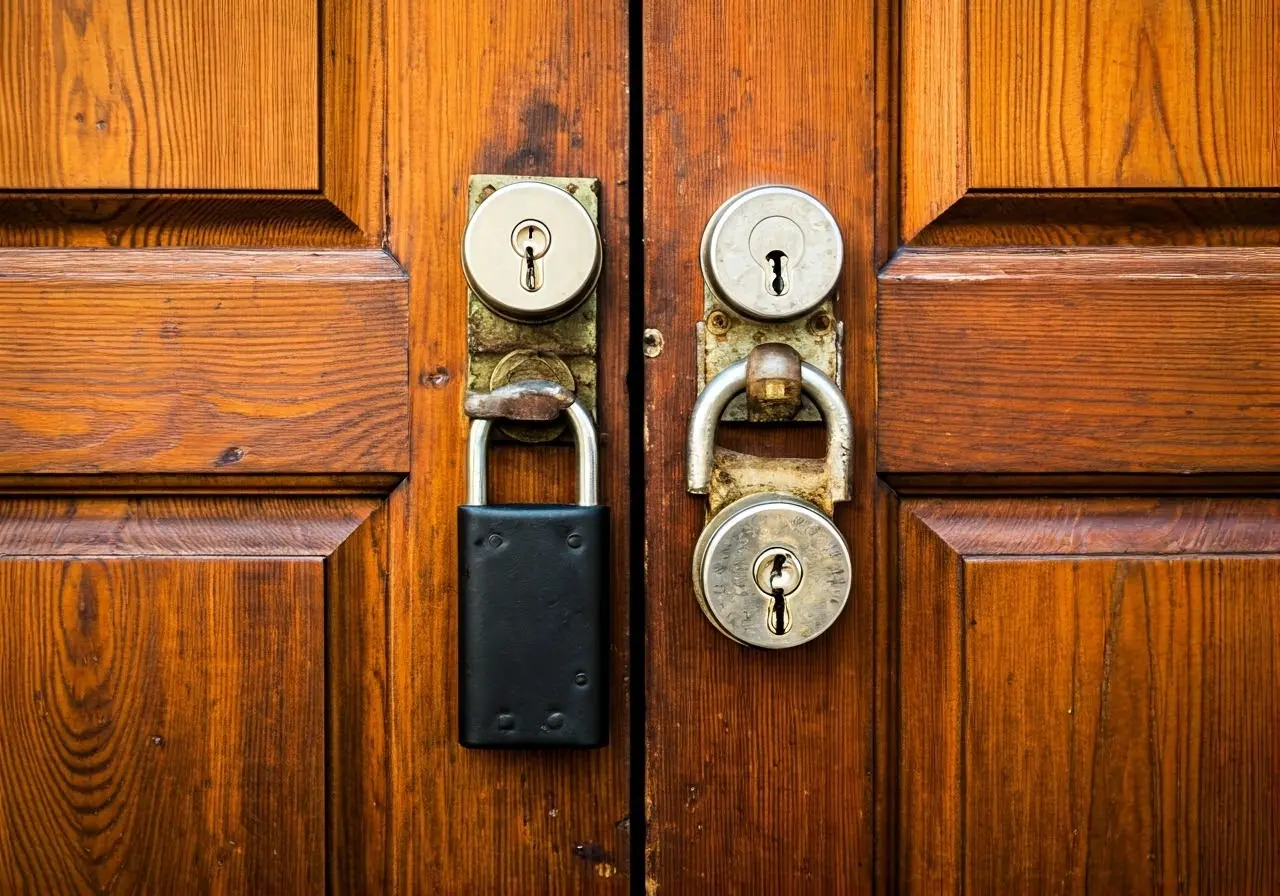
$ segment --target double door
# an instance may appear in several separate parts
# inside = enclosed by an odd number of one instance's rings
[[[1270,0],[1170,3],[924,0],[514,3],[377,0],[179,3],[4,0],[0,23],[0,889],[33,892],[307,892],[1149,892],[1270,892],[1280,885],[1280,415],[1280,153],[1276,144],[1280,11]],[[471,174],[597,177],[604,264],[598,295],[601,500],[612,509],[609,746],[589,751],[470,751],[457,745],[457,506],[465,500],[467,293],[459,258]],[[835,307],[853,432],[854,498],[835,510],[854,565],[848,604],[830,631],[802,647],[767,652],[735,644],[703,617],[689,568],[707,502],[686,492],[685,455],[705,306],[698,245],[707,219],[734,193],[770,182],[802,188],[832,210],[845,248]],[[576,458],[567,447],[496,444],[490,456],[494,501],[572,501]],[[821,456],[820,425],[723,425],[720,444],[747,454]]]

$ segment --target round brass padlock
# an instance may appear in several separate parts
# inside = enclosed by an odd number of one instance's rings
[[[834,523],[815,506],[795,496],[781,493],[761,493],[747,496],[727,505],[707,524],[694,549],[693,570],[695,593],[703,612],[722,633],[741,644],[770,649],[794,647],[818,637],[836,621],[849,597],[853,564],[846,541]]]

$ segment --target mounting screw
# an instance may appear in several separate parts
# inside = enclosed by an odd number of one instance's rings
[[[714,309],[707,316],[706,321],[706,325],[709,331],[715,335],[724,335],[730,329],[731,323],[728,317],[722,310]]]
[[[821,336],[829,334],[832,330],[833,326],[832,316],[827,311],[819,311],[809,318],[807,325],[809,332],[816,336]]]

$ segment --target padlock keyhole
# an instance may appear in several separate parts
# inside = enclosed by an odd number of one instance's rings
[[[770,630],[776,635],[785,634],[790,627],[784,590],[780,583],[782,572],[786,559],[784,555],[778,553],[773,560],[773,567],[770,577],[772,588],[773,604],[771,610],[771,619]]]
[[[769,274],[769,291],[776,296],[780,296],[786,293],[789,287],[788,278],[788,257],[784,251],[775,249],[766,254],[766,259],[769,263],[771,270]]]

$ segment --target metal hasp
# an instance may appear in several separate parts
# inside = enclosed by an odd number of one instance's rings
[[[842,341],[844,328],[835,315],[836,290],[843,267],[843,243],[837,222],[828,209],[809,193],[790,187],[770,184],[745,191],[726,201],[708,221],[701,241],[700,260],[705,282],[703,319],[697,324],[699,388],[704,387],[716,374],[761,343],[780,342],[793,346],[801,357],[840,385],[843,377]],[[774,414],[759,415],[760,406],[736,397],[725,411],[725,421],[777,422],[780,406],[773,406]],[[810,400],[802,399],[798,410],[789,419],[815,422],[821,416]]]
[[[501,175],[473,175],[469,181],[469,223],[463,238],[462,261],[468,284],[468,393],[486,393],[512,383],[537,379],[557,382],[576,395],[593,417],[597,407],[597,287],[604,257],[598,228],[600,184],[595,178],[532,177]],[[564,418],[550,421],[503,420],[496,428],[500,437],[533,443],[566,440]]]
[[[686,452],[688,492],[708,495],[710,519],[695,545],[692,566],[695,595],[705,615],[721,633],[741,644],[773,650],[805,644],[829,629],[846,606],[852,581],[852,558],[845,539],[831,518],[834,505],[852,498],[853,421],[841,390],[813,364],[800,364],[800,387],[822,414],[829,432],[825,458],[762,458],[715,447],[715,435],[721,416],[731,400],[748,388],[750,360],[744,359],[728,366],[709,383],[694,404]]]
[[[458,508],[459,603],[458,614],[459,743],[470,748],[598,747],[606,744],[608,733],[608,508],[598,506],[598,446],[595,426],[586,408],[558,383],[538,381],[514,384],[489,395],[468,397],[467,409],[485,416],[471,423],[468,447],[468,503]],[[492,420],[510,415],[540,419],[562,406],[578,440],[578,495],[576,504],[487,505],[487,444]]]

